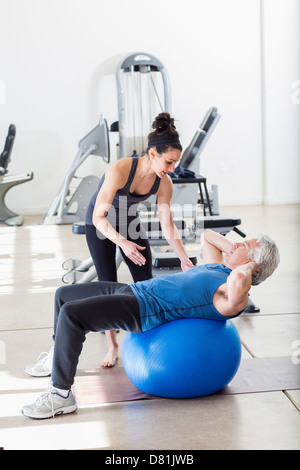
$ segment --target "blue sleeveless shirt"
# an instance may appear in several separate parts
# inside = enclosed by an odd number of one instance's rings
[[[137,298],[139,305],[142,329],[144,332],[166,322],[183,318],[200,318],[226,321],[227,318],[219,313],[213,305],[213,298],[216,291],[222,284],[226,283],[231,270],[222,264],[215,263],[196,266],[185,272],[153,278],[148,280],[129,285]]]
[[[117,225],[129,225],[127,224],[138,216],[138,207],[139,203],[148,199],[149,197],[157,192],[161,181],[158,175],[151,188],[147,194],[141,195],[130,193],[130,187],[136,172],[139,157],[132,157],[132,164],[128,179],[124,187],[118,190],[116,193],[110,209],[108,212],[107,218],[114,227]],[[93,225],[93,213],[97,197],[105,179],[105,173],[101,179],[96,193],[92,197],[87,209],[85,221],[86,225]]]

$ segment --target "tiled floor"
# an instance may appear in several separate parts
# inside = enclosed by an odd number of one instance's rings
[[[50,349],[53,319],[52,305],[54,292],[62,283],[62,262],[70,257],[84,258],[88,255],[84,237],[72,234],[70,226],[49,226],[39,225],[40,217],[27,216],[23,226],[15,228],[0,225],[0,306],[0,445],[6,449],[120,449],[124,450],[141,449],[155,450],[164,449],[186,450],[199,449],[300,449],[300,390],[242,394],[238,395],[216,395],[192,400],[146,400],[81,407],[77,413],[44,421],[34,421],[26,418],[20,414],[20,407],[33,401],[40,392],[47,388],[48,380],[31,378],[23,373],[23,365],[34,360],[41,352]],[[300,216],[299,205],[283,206],[222,208],[222,215],[236,215],[242,218],[241,229],[251,236],[264,231],[277,241],[281,252],[281,263],[276,273],[263,284],[253,289],[252,300],[262,309],[259,314],[244,314],[235,321],[243,343],[243,358],[290,356],[299,359],[300,339],[300,270],[299,266]],[[89,334],[78,368],[96,368],[106,349],[105,338],[102,334]],[[131,282],[127,269],[123,264],[119,270],[121,282]],[[228,236],[232,239],[240,238],[231,232]],[[191,246],[191,250],[199,254],[197,246]],[[121,343],[124,336],[122,332],[118,335]]]

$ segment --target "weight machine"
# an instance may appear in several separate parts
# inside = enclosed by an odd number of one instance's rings
[[[0,222],[3,222],[10,226],[19,226],[23,224],[23,216],[16,214],[7,207],[5,200],[7,192],[12,188],[18,185],[31,181],[33,178],[33,172],[22,174],[12,175],[8,175],[8,167],[11,160],[11,156],[16,134],[16,128],[14,124],[10,124],[2,153],[0,155]]]
[[[118,121],[112,124],[111,131],[119,131],[119,158],[131,155],[143,154],[147,145],[147,136],[151,128],[151,124],[158,113],[165,111],[172,113],[170,83],[166,69],[156,57],[145,53],[136,53],[126,57],[120,62],[116,72],[116,79],[118,95]],[[241,219],[234,217],[221,217],[218,213],[217,188],[209,191],[206,184],[206,178],[199,174],[200,166],[200,156],[220,118],[217,108],[213,107],[206,114],[189,145],[183,153],[179,165],[195,173],[195,178],[173,178],[174,194],[172,200],[172,205],[191,207],[189,221],[174,213],[174,220],[184,243],[199,243],[201,233],[204,228],[211,228],[225,235],[229,231],[234,230],[244,237],[244,233],[236,227],[241,224]],[[157,204],[153,195],[140,212],[140,216],[153,250],[153,263],[154,269],[160,269],[159,274],[163,273],[162,269],[176,268],[179,264],[175,255],[169,252],[162,252],[160,247],[167,244],[163,236],[155,208]],[[71,202],[66,203],[63,210],[63,203],[66,199],[68,183],[78,167],[77,163],[71,169],[59,194],[60,207],[56,200],[45,219],[45,223],[73,223],[72,231],[76,234],[85,234],[84,216],[80,221],[80,213],[76,213],[77,221],[70,220],[67,212]],[[91,281],[97,277],[91,257],[84,261],[72,258],[63,263],[63,267],[68,271],[63,277],[64,283],[79,283]],[[109,136],[105,119],[101,118],[105,126],[102,131],[105,135],[105,139],[99,147],[98,154],[105,158],[109,155]],[[95,190],[98,177],[86,198],[85,209]],[[64,219],[58,219],[61,215],[55,212],[58,205],[64,213]],[[118,249],[116,261],[118,267],[121,262],[122,258]],[[202,216],[198,213],[202,206]],[[196,262],[192,256],[192,261]]]

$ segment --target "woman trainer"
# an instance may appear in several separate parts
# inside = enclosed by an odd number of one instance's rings
[[[181,267],[183,271],[193,267],[184,248],[170,211],[171,200],[173,193],[173,184],[167,173],[173,172],[176,164],[180,159],[182,148],[173,118],[167,113],[160,113],[152,124],[154,131],[148,135],[148,146],[145,154],[139,157],[133,157],[123,158],[110,165],[100,181],[98,190],[91,199],[86,216],[86,239],[96,270],[99,281],[117,281],[117,273],[115,260],[116,252],[116,245],[120,248],[122,256],[130,271],[134,282],[142,281],[152,277],[152,268],[151,251],[145,230],[140,222],[138,211],[139,203],[146,200],[152,195],[156,195],[158,205],[161,228],[166,239],[177,255],[181,262]],[[101,365],[105,367],[111,367],[115,365],[118,357],[118,346],[115,329],[106,332],[109,350]]]

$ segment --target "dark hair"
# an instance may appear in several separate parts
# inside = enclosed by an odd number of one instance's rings
[[[151,147],[152,148],[155,147],[158,154],[166,153],[169,148],[177,149],[182,151],[182,146],[179,140],[179,135],[176,129],[174,122],[174,118],[171,117],[169,113],[165,112],[161,112],[155,119],[152,125],[153,130],[148,136],[148,141],[147,154]],[[166,144],[166,140],[168,141]],[[162,141],[162,143],[158,142]]]

